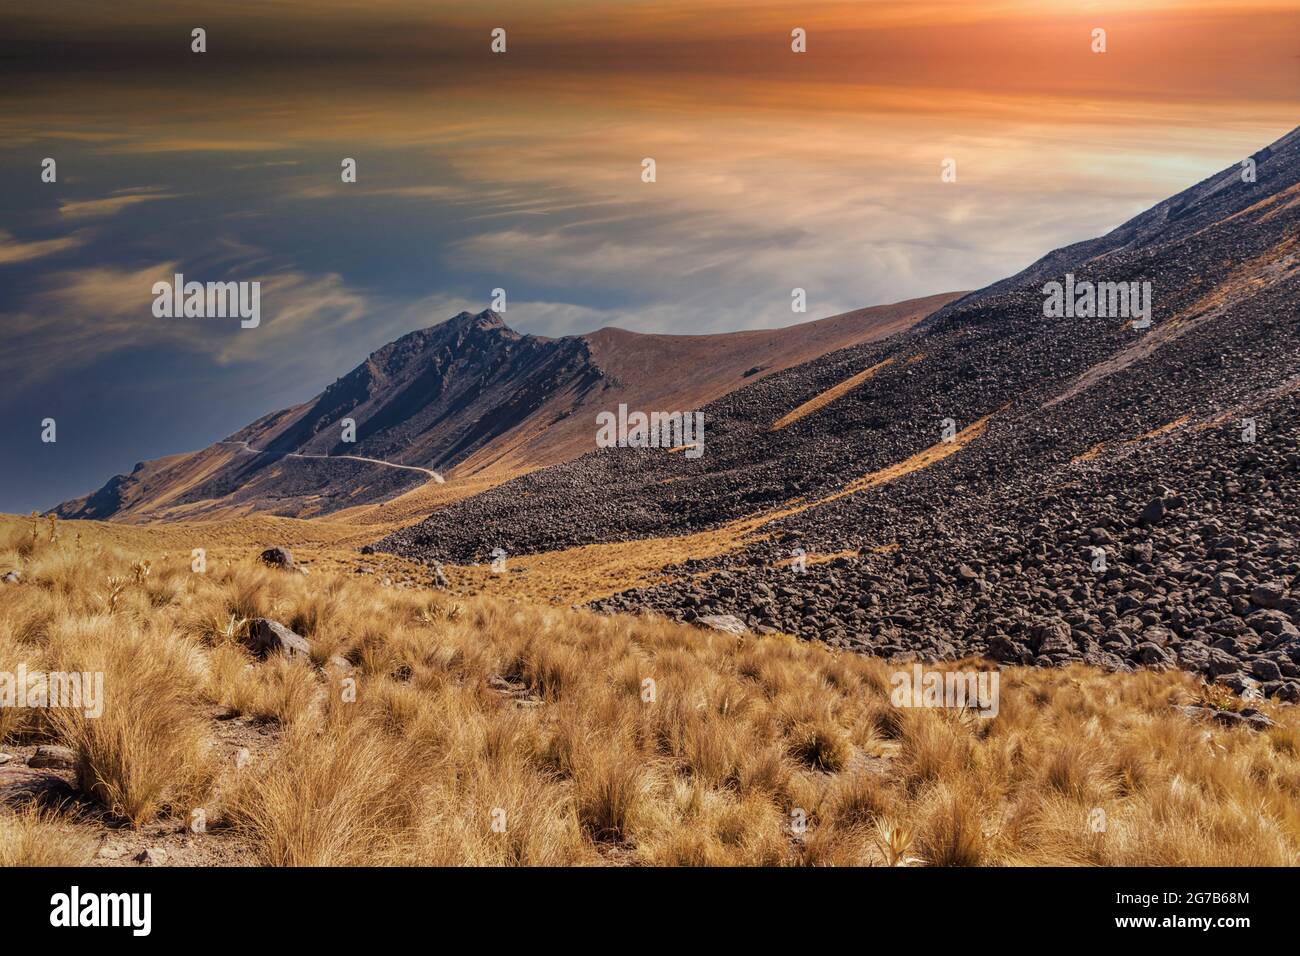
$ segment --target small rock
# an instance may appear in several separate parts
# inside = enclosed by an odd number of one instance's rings
[[[1133,654],[1134,659],[1145,665],[1159,669],[1164,669],[1170,666],[1171,662],[1169,653],[1158,645],[1150,642],[1143,642],[1138,644]]]
[[[1300,702],[1300,684],[1292,681],[1281,684],[1275,694],[1275,699],[1282,702],[1294,704]]]
[[[1262,696],[1259,689],[1258,681],[1248,676],[1244,672],[1239,671],[1214,677],[1214,683],[1227,687],[1244,698],[1257,699]]]
[[[18,572],[14,571],[9,571],[0,578],[0,582],[7,584],[17,584],[20,580],[20,576]]]
[[[705,627],[712,629],[735,634],[744,634],[748,632],[746,625],[738,618],[733,615],[725,614],[721,615],[708,615],[699,617],[696,622]]]
[[[71,776],[70,772],[36,769],[11,763],[0,767],[0,806],[16,807],[34,802],[56,805],[74,797],[76,792],[66,778]]]
[[[328,672],[343,677],[353,674],[354,668],[350,661],[339,655],[332,655],[328,660],[325,668]]]
[[[71,770],[76,767],[76,753],[71,749],[66,747],[54,745],[43,745],[38,747],[34,754],[28,759],[27,766],[34,768],[57,769]]]
[[[286,570],[293,570],[295,566],[293,556],[287,548],[276,546],[263,551],[260,555],[260,560],[266,565]]]
[[[1194,705],[1188,705],[1176,708],[1191,719],[1212,719],[1221,724],[1230,727],[1239,726],[1259,730],[1274,726],[1274,721],[1255,709],[1244,709],[1238,712]]]
[[[1271,609],[1277,609],[1285,599],[1285,593],[1281,588],[1271,585],[1259,585],[1253,589],[1250,596],[1252,603],[1260,607]]]
[[[1222,597],[1238,593],[1244,589],[1244,583],[1240,577],[1230,572],[1225,572],[1216,576],[1210,587],[1211,594]]]
[[[994,660],[1009,663],[1016,663],[1028,660],[1031,656],[1027,648],[1013,641],[1005,635],[996,635],[987,642],[987,655]]]
[[[1258,658],[1252,663],[1251,673],[1254,678],[1263,682],[1281,680],[1281,672],[1277,663],[1267,658]]]
[[[1167,628],[1159,626],[1152,626],[1143,631],[1139,640],[1156,644],[1162,647],[1168,646],[1171,642],[1175,640],[1175,635]]]
[[[1150,526],[1158,523],[1165,517],[1167,509],[1165,499],[1157,497],[1149,502],[1142,512],[1139,518],[1139,524]]]
[[[164,865],[167,859],[167,854],[165,850],[158,848],[147,848],[136,855],[132,860],[143,865]]]
[[[250,624],[248,630],[247,643],[252,651],[260,658],[264,659],[273,654],[280,654],[287,657],[310,657],[311,644],[304,638],[278,622],[265,618],[256,618]]]
[[[1043,656],[1070,655],[1074,653],[1075,649],[1069,627],[1062,622],[1038,625],[1035,633],[1034,644],[1036,653]]]

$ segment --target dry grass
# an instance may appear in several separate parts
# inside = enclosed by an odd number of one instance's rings
[[[90,862],[95,850],[95,841],[89,834],[60,819],[56,815],[31,809],[18,812],[0,812],[0,867],[46,867],[83,866]]]
[[[1106,675],[1086,670],[1003,670],[999,713],[991,720],[943,710],[900,710],[890,705],[890,665],[782,637],[756,638],[701,631],[650,618],[608,617],[515,602],[384,587],[369,576],[271,572],[246,559],[210,562],[206,574],[190,573],[188,555],[132,552],[61,538],[32,541],[22,522],[0,521],[0,563],[20,566],[24,581],[7,587],[0,608],[0,671],[17,665],[104,670],[105,716],[0,711],[0,741],[60,740],[79,752],[78,786],[109,813],[136,825],[203,807],[212,826],[202,840],[238,839],[258,862],[274,865],[603,865],[860,865],[1139,864],[1295,865],[1300,847],[1300,723],[1294,708],[1269,707],[1279,726],[1267,733],[1190,723],[1171,706],[1202,692],[1182,674]],[[95,815],[22,817],[0,809],[0,863],[76,860]],[[313,642],[313,660],[256,662],[238,642],[246,619],[261,614],[292,625]],[[221,758],[217,706],[247,714],[274,730],[267,748],[241,769]],[[128,581],[110,609],[108,580]],[[152,561],[147,577],[131,574],[141,557]]]
[[[104,617],[67,622],[75,625],[59,633],[49,649],[50,670],[104,674],[103,714],[96,715],[74,708],[51,710],[52,734],[76,752],[78,786],[112,814],[137,825],[150,821],[165,809],[182,815],[200,805],[211,785],[214,770],[209,759],[205,722],[200,713],[203,662],[195,647],[176,635],[141,624],[136,629]]]
[[[882,369],[892,364],[894,359],[888,358],[840,382],[803,403],[779,419],[770,426],[769,431],[774,432],[780,430],[834,402],[873,377]],[[913,356],[909,363],[917,358]]]

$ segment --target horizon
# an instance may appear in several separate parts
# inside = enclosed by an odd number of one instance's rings
[[[0,150],[8,215],[0,230],[0,319],[8,333],[0,401],[8,462],[0,511],[26,513],[87,493],[140,461],[199,448],[270,412],[305,401],[376,349],[408,332],[489,307],[494,288],[507,290],[506,325],[520,332],[554,338],[614,328],[642,334],[708,334],[791,327],[872,306],[990,285],[1063,245],[1097,236],[1285,135],[1294,125],[1300,11],[1271,0],[1232,6],[1191,0],[1039,5],[1022,2],[759,5],[737,24],[734,3],[588,5],[580,14],[540,16],[525,3],[461,16],[407,1],[361,6],[340,0],[312,12],[288,0],[273,4],[201,4],[186,11],[73,3],[83,28],[74,32],[45,13],[5,14],[6,142]],[[176,272],[204,281],[260,280],[265,317],[257,329],[208,320],[158,319],[149,310],[151,284]],[[206,23],[208,52],[192,55],[188,26]],[[1107,53],[1089,51],[1088,28],[1104,20]],[[63,442],[41,444],[39,422],[56,418]],[[807,54],[790,53],[790,25],[808,30]],[[489,53],[490,29],[508,28],[507,54]],[[357,159],[357,182],[339,182],[340,158]],[[40,181],[42,157],[58,160],[57,182]],[[807,313],[791,313],[792,288],[807,289]],[[656,158],[656,182],[641,182],[642,158]],[[956,182],[939,181],[944,159],[956,160]]]

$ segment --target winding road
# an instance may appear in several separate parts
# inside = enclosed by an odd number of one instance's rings
[[[445,482],[444,478],[437,472],[423,467],[393,463],[378,459],[351,455],[318,455],[295,453],[276,453],[255,449],[246,441],[220,441],[215,444],[234,446],[253,454],[268,454],[280,458],[316,459],[331,460],[351,460],[403,470],[413,471],[425,474],[440,484]]]

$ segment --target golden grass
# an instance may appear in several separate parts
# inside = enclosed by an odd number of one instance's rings
[[[44,867],[83,866],[89,863],[95,851],[95,841],[89,834],[60,819],[55,814],[28,808],[17,812],[0,811],[0,867]]]
[[[992,416],[986,415],[960,431],[949,441],[942,441],[900,462],[856,479],[838,491],[813,503],[800,507],[800,511],[879,486],[916,471],[923,469],[956,453],[983,434]]]
[[[1095,460],[1101,456],[1106,447],[1105,442],[1099,442],[1088,449],[1084,452],[1072,458],[1070,463],[1075,464]]]
[[[88,798],[129,823],[184,819],[201,806],[211,826],[196,842],[234,840],[256,862],[272,865],[1026,865],[1295,865],[1300,857],[1300,722],[1294,708],[1267,705],[1278,726],[1267,734],[1190,722],[1172,707],[1202,693],[1194,679],[1178,673],[1109,675],[1077,667],[1061,670],[1004,669],[997,717],[892,706],[889,664],[782,637],[737,637],[644,617],[609,617],[505,600],[383,587],[369,576],[272,572],[244,559],[192,574],[187,558],[75,543],[71,535],[32,542],[22,522],[0,521],[0,560],[21,564],[24,583],[7,586],[0,608],[0,670],[15,665],[104,668],[107,703],[99,721],[64,712],[4,723],[1,742],[60,741],[79,753],[78,785]],[[0,809],[0,863],[79,859],[95,815],[22,817]],[[314,643],[313,660],[256,662],[239,643],[242,618],[257,614],[292,623]],[[254,716],[271,735],[214,720],[217,706]],[[219,755],[251,734],[263,749],[245,766]],[[110,614],[105,593],[111,577],[128,581]],[[131,570],[144,557],[152,573],[137,580]]]
[[[893,363],[894,358],[889,358],[844,380],[803,403],[772,424],[769,429],[770,432],[778,431],[834,402],[873,377],[882,369]],[[917,359],[914,355],[908,364]]]

